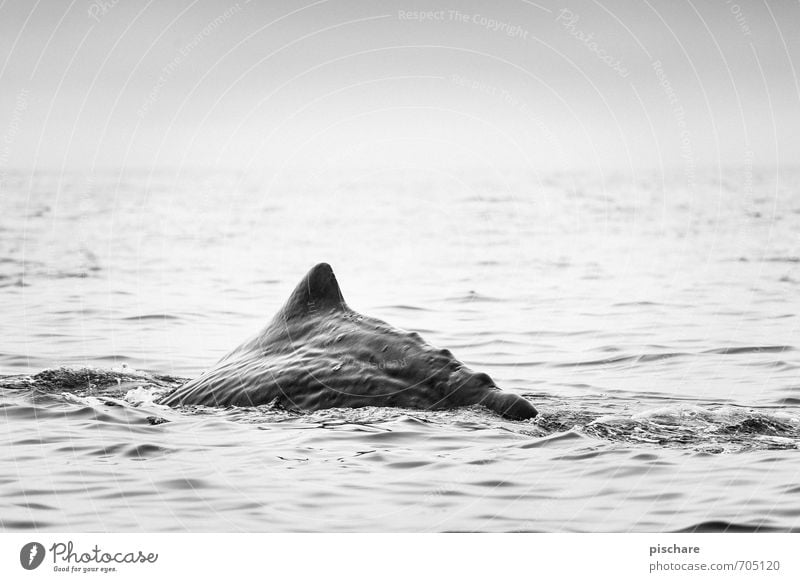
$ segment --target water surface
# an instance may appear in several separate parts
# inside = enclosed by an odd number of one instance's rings
[[[5,332],[0,340],[0,444],[0,527],[6,530],[155,531],[545,531],[800,530],[800,358],[796,299],[800,290],[800,174],[756,174],[745,188],[735,171],[710,173],[689,188],[679,176],[594,177],[517,173],[444,175],[398,170],[349,178],[321,176],[270,182],[232,173],[9,174],[3,186],[0,219],[0,300]],[[420,334],[510,390],[529,398],[542,413],[533,421],[508,422],[479,407],[442,412],[373,408],[300,414],[278,409],[170,409],[156,404],[157,396],[199,373],[263,325],[312,264],[330,262],[351,307]]]

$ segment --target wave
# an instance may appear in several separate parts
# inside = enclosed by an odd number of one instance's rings
[[[703,351],[702,353],[712,354],[731,355],[750,353],[781,353],[794,350],[794,346],[778,345],[774,345],[772,346],[757,346],[729,347],[717,348]]]
[[[665,406],[642,408],[640,403],[620,397],[558,399],[542,394],[534,398],[540,415],[527,422],[506,421],[479,406],[441,411],[370,407],[356,409],[336,408],[306,413],[285,410],[275,403],[257,407],[220,409],[197,406],[170,409],[157,403],[162,396],[184,383],[186,379],[120,367],[112,369],[84,368],[49,369],[32,376],[0,376],[0,409],[8,419],[38,419],[70,417],[83,420],[145,426],[162,424],[171,420],[205,416],[247,424],[292,423],[327,428],[348,426],[380,433],[387,422],[396,423],[385,435],[388,440],[415,438],[430,431],[495,429],[514,432],[528,439],[519,445],[523,448],[550,447],[577,439],[596,439],[633,445],[691,449],[703,453],[721,453],[754,450],[800,449],[800,413],[796,409],[752,408],[731,405],[672,400]],[[122,448],[120,454],[135,457],[140,453]],[[403,431],[398,431],[397,421],[403,422]]]
[[[756,533],[775,532],[794,533],[800,530],[793,528],[782,528],[759,523],[738,523],[719,520],[713,521],[705,521],[675,531],[674,533]]]
[[[395,305],[390,305],[382,306],[381,309],[390,309],[404,311],[414,311],[429,312],[433,310],[423,307],[414,305],[398,304]]]
[[[602,366],[611,364],[628,363],[644,363],[685,356],[689,356],[693,354],[682,352],[670,352],[666,353],[662,353],[644,354],[621,356],[584,361],[559,363],[551,365],[554,367],[571,367],[594,366]]]
[[[126,321],[136,321],[138,322],[152,320],[179,320],[182,318],[180,316],[163,313],[159,313],[155,314],[146,314],[122,317],[121,320]]]
[[[764,346],[746,346],[713,348],[699,352],[662,352],[621,355],[612,357],[578,361],[554,363],[549,365],[558,368],[566,368],[590,366],[604,366],[618,364],[634,364],[654,362],[683,357],[698,357],[706,354],[721,355],[765,354],[790,352],[796,349],[792,346],[786,345],[768,345]],[[785,362],[768,362],[767,365],[774,365],[778,367],[791,366]],[[607,347],[603,349],[609,350],[611,348]]]
[[[668,406],[631,413],[627,412],[598,414],[590,411],[565,408],[544,411],[537,420],[537,425],[547,430],[577,430],[583,434],[606,440],[620,442],[646,444],[668,447],[689,448],[698,452],[717,453],[757,450],[795,449],[800,448],[800,419],[797,412],[750,409],[727,405],[711,405],[701,406],[677,402]]]
[[[796,256],[778,256],[774,257],[770,257],[763,260],[766,262],[791,263],[800,263],[800,257]]]
[[[501,303],[508,300],[501,298],[479,293],[473,290],[471,290],[465,294],[449,297],[445,300],[455,303]]]

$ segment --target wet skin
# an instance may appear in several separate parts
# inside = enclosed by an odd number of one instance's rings
[[[161,402],[166,405],[255,406],[276,402],[286,408],[307,411],[336,407],[386,406],[425,409],[445,409],[481,404],[506,418],[517,420],[533,418],[538,413],[528,401],[517,395],[501,391],[487,374],[473,372],[446,350],[429,345],[416,333],[397,329],[378,319],[359,314],[346,306],[331,266],[321,263],[312,268],[295,289],[288,301],[260,333],[222,358],[213,368],[169,394]]]

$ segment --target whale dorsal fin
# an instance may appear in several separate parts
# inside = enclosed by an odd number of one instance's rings
[[[318,311],[343,310],[348,309],[332,269],[328,263],[320,263],[313,267],[298,284],[279,313],[285,319],[312,314]]]

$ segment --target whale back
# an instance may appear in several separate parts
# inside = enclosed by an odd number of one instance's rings
[[[273,354],[284,349],[291,338],[299,339],[301,330],[310,328],[319,317],[326,317],[351,312],[344,300],[340,287],[331,266],[326,263],[320,263],[313,267],[296,286],[285,303],[261,331],[226,354],[219,360],[218,364],[239,358],[244,354],[257,352],[266,355]]]
[[[416,333],[398,329],[378,319],[359,314],[348,307],[330,266],[322,262],[310,270],[271,321],[261,332],[226,355],[210,370],[165,397],[163,404],[195,404],[211,406],[256,406],[274,401],[288,408],[308,410],[336,407],[385,406],[435,409],[481,404],[509,418],[530,418],[536,415],[535,409],[521,397],[500,391],[488,375],[472,371],[446,350],[429,345]]]
[[[287,301],[275,316],[274,320],[285,321],[311,315],[315,315],[322,311],[344,311],[349,310],[346,304],[334,273],[329,264],[321,263],[312,268],[294,289]]]

